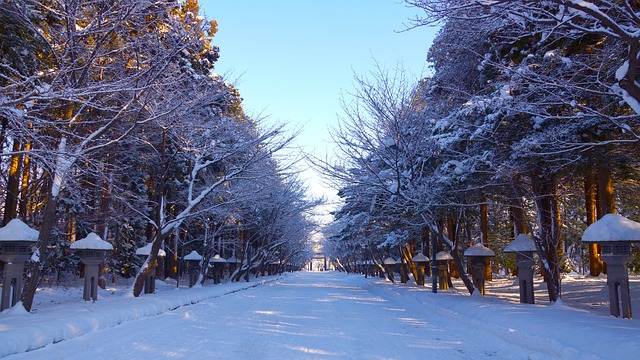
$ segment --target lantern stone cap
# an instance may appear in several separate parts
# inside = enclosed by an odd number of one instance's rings
[[[70,249],[79,250],[105,250],[112,251],[114,246],[110,243],[101,239],[98,235],[92,232],[84,238],[71,243]]]
[[[397,262],[393,258],[389,257],[384,259],[384,264],[387,265],[395,265]]]
[[[453,258],[451,254],[447,251],[441,251],[437,253],[436,254],[436,261],[441,260],[453,260]]]
[[[425,254],[419,253],[413,257],[412,261],[415,262],[428,262],[429,260],[429,258],[424,255]]]
[[[606,214],[600,219],[588,227],[583,234],[582,238],[582,242],[588,243],[619,242],[640,242],[640,223],[631,220],[617,214]]]
[[[503,252],[507,253],[522,252],[536,252],[537,250],[535,244],[532,239],[528,236],[524,234],[519,234],[514,241],[513,241],[504,248]]]
[[[495,256],[494,252],[492,250],[480,243],[478,243],[470,247],[464,252],[464,256],[475,257],[473,256],[480,257],[491,257]]]
[[[9,241],[23,241],[36,242],[39,236],[39,231],[35,230],[31,228],[19,219],[11,219],[4,227],[0,228],[0,242]]]
[[[141,247],[136,250],[136,255],[141,255],[146,256],[150,255],[152,244],[153,243],[147,243],[145,246]],[[164,250],[160,249],[159,248],[158,255],[160,257],[164,257],[166,256],[166,252]]]
[[[195,260],[197,261],[202,260],[202,256],[195,250],[192,250],[191,252],[183,257],[184,260]]]
[[[216,255],[212,257],[209,262],[212,263],[223,263],[227,261],[225,259],[220,257],[220,255]]]

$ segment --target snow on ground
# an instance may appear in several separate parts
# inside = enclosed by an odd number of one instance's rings
[[[430,288],[389,282],[383,279],[333,272],[300,272],[246,282],[211,285],[189,289],[159,282],[156,294],[148,294],[136,299],[125,294],[129,284],[117,284],[100,291],[98,302],[83,302],[81,288],[74,286],[44,287],[37,295],[33,313],[29,314],[14,309],[0,313],[0,355],[13,359],[148,359],[256,358],[299,359],[363,358],[370,359],[620,359],[640,354],[640,320],[609,317],[605,277],[591,278],[576,274],[565,276],[563,283],[563,301],[549,306],[543,284],[536,282],[536,305],[518,304],[515,278],[497,279],[487,284],[487,296],[468,296],[460,282],[454,281],[454,289],[433,294]],[[640,278],[632,276],[633,307],[640,312]]]

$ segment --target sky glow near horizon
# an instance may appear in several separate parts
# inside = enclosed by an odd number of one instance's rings
[[[374,70],[376,63],[387,69],[404,68],[409,77],[417,80],[429,73],[427,53],[437,29],[425,27],[405,31],[410,19],[421,13],[418,9],[407,8],[401,0],[326,0],[322,1],[262,0],[200,0],[201,12],[208,18],[218,21],[218,32],[214,38],[214,44],[220,48],[220,57],[214,70],[236,86],[242,95],[245,112],[255,118],[266,118],[267,124],[286,123],[288,129],[303,128],[294,145],[321,158],[334,156],[334,148],[331,143],[330,129],[337,126],[339,116],[343,115],[340,99],[350,100],[349,94],[354,92],[353,75],[365,76]],[[337,191],[324,186],[319,176],[310,169],[304,171],[302,176],[307,182],[312,194],[335,198]]]

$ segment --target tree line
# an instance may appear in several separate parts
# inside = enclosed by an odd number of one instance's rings
[[[289,146],[296,134],[282,125],[269,126],[243,112],[241,93],[213,71],[220,51],[213,43],[218,24],[199,15],[198,0],[152,0],[92,1],[66,0],[0,0],[0,147],[0,201],[3,225],[18,217],[40,232],[20,300],[29,312],[38,285],[46,274],[78,271],[78,256],[69,252],[69,244],[93,231],[115,246],[106,268],[111,276],[136,277],[132,292],[138,297],[161,247],[168,255],[163,259],[166,276],[177,277],[179,257],[195,249],[205,256],[201,264],[205,268],[213,255],[245,259],[234,275],[236,281],[245,272],[275,260],[282,264],[304,261],[308,255],[307,239],[314,226],[308,215],[315,204],[307,199],[291,162],[274,155]],[[151,255],[143,262],[135,260],[135,249],[151,241]]]
[[[585,228],[606,214],[619,212],[638,220],[638,132],[640,128],[640,40],[638,36],[640,4],[636,1],[458,1],[406,0],[406,4],[420,11],[409,28],[437,25],[441,28],[428,53],[432,74],[416,82],[400,69],[379,68],[367,76],[356,76],[357,92],[342,103],[346,114],[332,134],[339,149],[339,162],[317,161],[319,167],[337,186],[344,205],[335,213],[336,223],[331,226],[327,248],[334,254],[338,267],[346,270],[358,260],[373,258],[381,270],[384,257],[402,258],[410,265],[413,254],[421,249],[432,259],[429,244],[434,237],[437,243],[436,251],[448,250],[454,258],[451,271],[462,278],[470,292],[474,291],[460,254],[473,243],[484,243],[498,254],[488,274],[514,271],[513,260],[500,251],[520,233],[530,235],[534,240],[551,302],[561,297],[561,273],[586,268],[594,277],[606,270],[600,260],[598,245],[586,246],[579,241]],[[630,267],[638,271],[638,258]]]

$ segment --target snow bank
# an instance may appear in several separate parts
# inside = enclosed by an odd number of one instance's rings
[[[97,250],[107,250],[112,251],[114,247],[110,243],[103,240],[96,234],[92,232],[84,238],[80,240],[75,241],[70,245],[70,249],[80,250],[84,249]]]
[[[137,298],[126,296],[111,297],[102,299],[96,302],[77,302],[60,304],[32,313],[20,312],[21,305],[0,313],[0,358],[13,354],[26,352],[55,343],[80,336],[93,331],[113,327],[125,322],[161,314],[165,312],[243,290],[273,281],[277,278],[255,280],[251,282],[231,283],[193,288],[178,288],[171,286],[158,286],[156,294],[145,294]],[[159,280],[158,285],[163,284]]]

